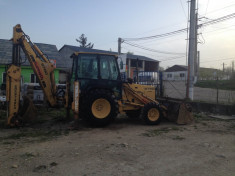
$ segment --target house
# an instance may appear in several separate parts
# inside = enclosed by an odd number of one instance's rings
[[[136,55],[130,54],[121,54],[119,58],[119,65],[120,63],[120,59],[122,59],[123,63],[123,70],[121,67],[120,70],[121,72],[125,72],[127,78],[131,78],[134,79],[136,75],[137,69],[137,61],[138,63],[138,72],[144,76],[144,72],[152,73],[155,72],[155,73],[158,72],[159,66],[159,61],[143,56]],[[109,51],[94,49],[87,48],[74,46],[68,45],[64,45],[59,51],[59,52],[63,58],[63,60],[66,60],[67,62],[66,66],[68,67],[66,68],[71,68],[72,66],[72,59],[69,57],[75,52],[86,52],[101,53],[118,55],[118,53]]]
[[[66,68],[67,68],[71,69],[72,67],[72,62],[73,62],[72,58],[69,57],[75,52],[87,52],[98,53],[113,54],[117,55],[117,53],[115,52],[108,51],[95,49],[80,47],[69,45],[64,45],[59,51],[60,54],[64,61],[65,59],[66,63],[66,66],[65,64]]]
[[[151,73],[157,73],[159,70],[159,61],[143,56],[130,54],[121,54],[120,56],[122,60],[124,63],[124,68],[128,78],[133,78],[136,76],[137,72],[142,76],[146,75],[147,77],[146,73],[148,73],[148,75]],[[124,72],[123,68],[122,70],[121,68],[121,72]],[[138,70],[136,69],[138,68]],[[138,67],[137,66],[138,64]]]
[[[163,73],[163,80],[178,81],[182,81],[187,80],[188,71],[188,67],[183,65],[174,65],[174,66],[167,68]],[[220,70],[212,68],[208,68],[200,67],[199,70],[198,76],[197,80],[213,80],[217,78],[217,75],[219,79],[223,79],[224,77],[223,72]]]
[[[35,43],[44,54],[55,64],[56,68],[54,72],[55,76],[55,82],[58,83],[60,82],[59,78],[60,70],[62,67],[63,69],[66,64],[66,63],[62,58],[59,53],[56,46],[54,45],[39,43]],[[12,60],[12,41],[7,40],[3,39],[0,39],[0,85],[1,85],[6,82],[6,69],[7,65],[11,64]],[[20,54],[21,52],[21,58],[22,62],[21,67],[22,83],[34,83],[38,82],[34,73],[24,53],[21,48]]]
[[[181,65],[174,65],[174,66],[167,68],[163,73],[163,80],[167,80],[174,81],[172,80],[176,81],[180,81],[187,80],[187,70],[188,70],[187,66]]]

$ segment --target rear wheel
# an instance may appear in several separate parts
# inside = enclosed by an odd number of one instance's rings
[[[87,115],[86,115],[89,122],[94,126],[105,126],[112,122],[113,120],[117,115],[117,104],[113,95],[110,93],[106,91],[102,90],[95,90],[90,94],[89,99],[87,105]]]
[[[146,124],[151,125],[156,125],[160,123],[162,118],[161,112],[159,106],[155,103],[149,103],[147,104],[143,107],[141,116],[143,120],[144,120]]]

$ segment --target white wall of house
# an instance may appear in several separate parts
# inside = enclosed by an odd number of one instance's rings
[[[163,80],[178,81],[182,81],[187,79],[187,71],[177,71],[175,72],[163,72]]]

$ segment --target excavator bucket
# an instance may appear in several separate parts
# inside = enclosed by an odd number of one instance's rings
[[[188,124],[193,122],[192,108],[190,104],[184,102],[178,103],[180,102],[170,102],[166,107],[167,111],[166,118],[170,121],[172,121],[180,125]]]
[[[33,120],[35,120],[36,114],[36,112],[37,114],[36,109],[32,101],[28,96],[24,96],[23,99],[23,103],[22,107],[21,107],[19,112],[14,115],[11,119],[9,119],[11,127],[12,126],[21,126],[26,123],[33,122]]]
[[[23,96],[23,105],[19,112],[19,115],[20,119],[23,123],[27,123],[32,122],[36,119],[36,113],[37,115],[36,107],[34,105],[32,100],[27,96]]]
[[[21,126],[21,125],[26,123],[33,122],[34,119],[35,121],[36,113],[36,108],[33,103],[31,99],[27,96],[23,96],[23,103],[22,107],[21,107],[19,112],[15,115],[14,116],[11,120],[11,125],[16,126]]]

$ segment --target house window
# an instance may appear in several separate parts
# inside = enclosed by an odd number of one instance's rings
[[[172,78],[172,74],[167,74],[167,78]]]
[[[31,74],[30,80],[32,80],[29,82],[34,83],[39,83],[39,82],[35,74]]]
[[[132,60],[131,58],[131,67],[136,67],[137,65],[137,60]],[[138,60],[138,67],[141,68],[143,67],[143,61],[142,60]]]
[[[182,78],[186,76],[185,75],[184,73],[180,73],[180,77]]]
[[[6,72],[3,72],[2,75],[2,83],[6,83]]]

